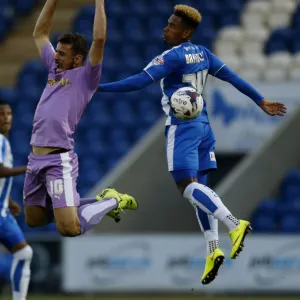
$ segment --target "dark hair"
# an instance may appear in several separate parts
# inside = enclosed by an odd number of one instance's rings
[[[85,61],[87,57],[88,53],[88,45],[83,35],[82,35],[78,33],[69,33],[61,35],[58,39],[58,43],[59,42],[63,44],[68,44],[72,45],[72,49],[74,54],[77,55],[79,54],[83,56],[83,60]]]
[[[173,14],[181,18],[183,23],[184,23],[185,26],[195,31],[197,29],[198,25],[198,23],[197,23],[191,19],[189,18],[185,15],[179,12],[176,12]]]
[[[10,106],[9,102],[5,101],[4,99],[0,99],[0,107],[2,105],[6,105]]]

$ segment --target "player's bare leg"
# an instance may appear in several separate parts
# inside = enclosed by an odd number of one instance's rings
[[[72,237],[80,235],[84,233],[88,230],[92,228],[99,223],[104,216],[110,211],[118,207],[118,201],[113,198],[109,199],[104,199],[102,202],[98,201],[91,204],[87,204],[78,208],[76,207],[72,207],[54,208],[54,214],[55,220],[57,227],[57,229],[62,236]]]
[[[47,209],[46,207],[38,206],[29,206],[25,205],[24,208],[25,217],[27,225],[30,227],[38,227],[43,226],[49,223],[48,220]]]
[[[120,212],[126,209],[135,210],[138,206],[136,201],[133,197],[126,194],[122,194],[113,189],[106,189],[93,199],[81,199],[79,207],[72,207],[54,208],[54,215],[57,228],[61,235],[71,237],[83,234],[98,224],[106,214],[114,218],[116,222],[120,221]]]

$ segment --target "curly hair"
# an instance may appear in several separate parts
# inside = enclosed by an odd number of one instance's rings
[[[183,5],[179,4],[181,5],[176,5],[174,8],[174,15],[175,15],[182,18],[183,22],[188,26],[195,30],[196,30],[197,26],[201,23],[202,17],[199,11],[196,9],[190,6],[186,5]]]

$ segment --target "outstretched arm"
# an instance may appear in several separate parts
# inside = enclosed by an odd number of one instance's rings
[[[58,0],[47,0],[44,6],[42,11],[39,16],[34,29],[33,36],[34,39],[38,50],[40,55],[41,55],[43,47],[48,43],[50,42],[49,38],[51,25],[56,6],[57,6]]]
[[[245,95],[252,99],[263,111],[269,115],[273,116],[277,115],[283,117],[286,112],[286,108],[284,104],[265,99],[258,91],[247,82],[234,72],[227,67],[221,60],[214,55],[207,49],[205,47],[205,51],[208,57],[210,66],[209,73],[217,78],[230,83],[238,90]]]
[[[95,14],[94,22],[93,35],[93,41],[91,46],[89,58],[90,62],[91,65],[94,66],[100,63],[103,59],[104,49],[106,38],[106,29],[107,25],[105,9],[104,2],[104,0],[95,0],[96,7]]]
[[[285,105],[281,103],[268,100],[263,97],[258,91],[247,82],[238,75],[231,70],[227,66],[223,66],[215,76],[220,79],[227,82],[231,83],[234,87],[244,94],[250,98],[266,113],[272,116],[279,115],[277,116],[282,116],[286,113],[286,109]]]
[[[222,80],[232,84],[232,85],[242,93],[251,98],[257,105],[261,105],[260,104],[264,98],[261,94],[248,83],[225,65],[215,74],[215,77]]]
[[[0,164],[0,178],[7,177],[18,176],[16,175],[24,174],[26,171],[26,166],[15,167],[11,168],[5,167],[1,162]]]
[[[133,76],[132,76],[120,81],[104,84],[100,84],[99,86],[98,91],[103,92],[128,92],[138,90],[143,88],[153,83],[154,82],[152,78],[144,71],[142,71],[142,72]]]
[[[123,80],[111,83],[105,84],[100,84],[98,91],[103,92],[126,92],[138,90],[144,88],[149,85],[161,79],[166,77],[173,72],[174,72],[180,67],[182,63],[177,54],[174,50],[168,52],[156,57],[146,66],[142,72],[133,76],[127,78]]]

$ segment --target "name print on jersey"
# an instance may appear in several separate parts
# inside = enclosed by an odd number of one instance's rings
[[[203,62],[205,60],[203,50],[202,52],[194,54],[185,54],[186,62],[188,64],[193,64]]]
[[[58,81],[59,80],[52,79],[48,80],[48,84],[51,86],[53,86],[55,84],[59,83],[63,86],[67,86],[69,83],[69,79],[66,79],[62,78],[62,79]]]

